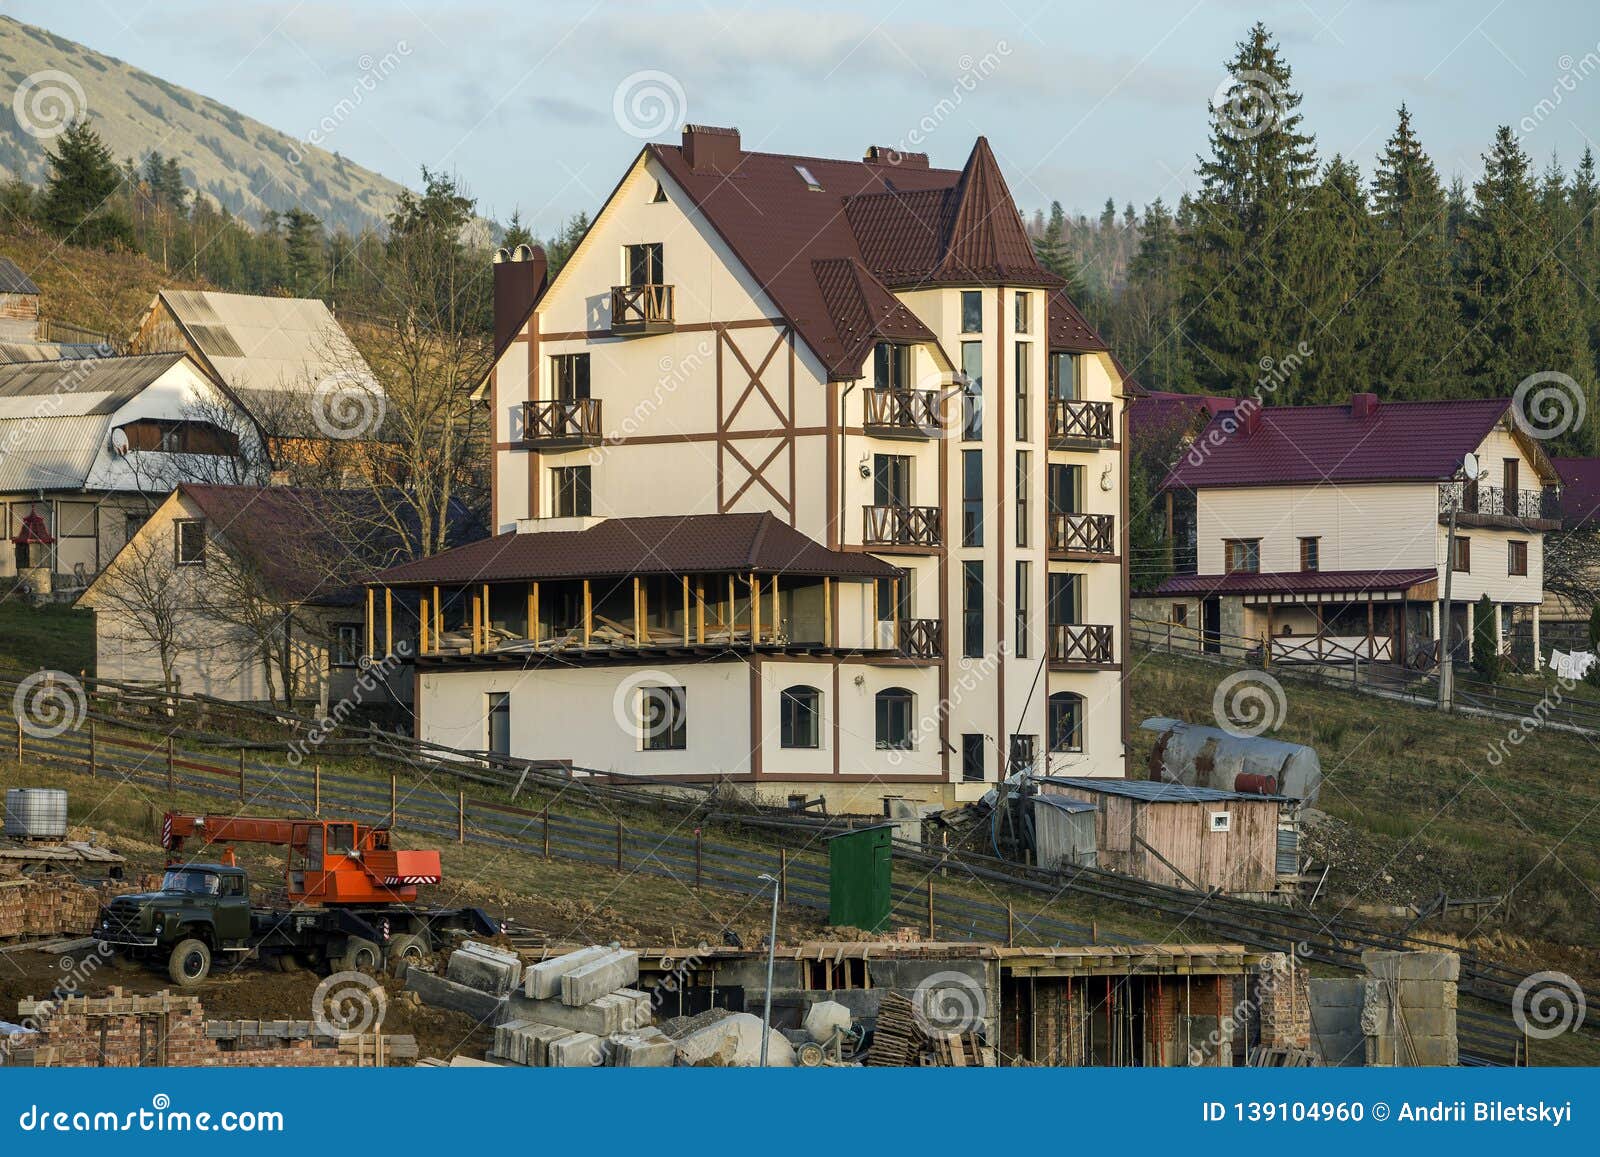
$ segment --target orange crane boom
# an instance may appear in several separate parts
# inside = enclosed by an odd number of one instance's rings
[[[286,886],[291,904],[361,905],[415,902],[418,885],[440,883],[443,874],[438,850],[392,850],[387,828],[375,828],[344,819],[285,819],[237,816],[215,816],[168,812],[163,819],[162,844],[173,857],[182,852],[186,839],[197,839],[203,845],[249,843],[287,847]],[[230,865],[234,859],[231,847],[226,847],[220,858]]]

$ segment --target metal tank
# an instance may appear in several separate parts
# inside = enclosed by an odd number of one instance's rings
[[[1158,734],[1148,762],[1149,779],[1201,787],[1258,794],[1278,794],[1315,805],[1322,777],[1319,758],[1314,748],[1264,737],[1236,735],[1216,727],[1193,724],[1170,718],[1156,717],[1144,721],[1141,728]]]
[[[12,788],[6,790],[3,829],[6,837],[28,839],[61,839],[67,835],[67,794],[64,790],[36,788]]]

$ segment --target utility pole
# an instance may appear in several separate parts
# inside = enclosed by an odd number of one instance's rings
[[[1453,707],[1453,664],[1451,636],[1452,614],[1451,596],[1457,509],[1460,503],[1452,502],[1449,514],[1443,595],[1440,628],[1441,650],[1439,662],[1439,710],[1448,713]],[[1465,483],[1463,483],[1462,502],[1465,496]]]

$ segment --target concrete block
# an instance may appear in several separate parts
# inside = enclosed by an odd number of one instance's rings
[[[559,998],[562,990],[561,980],[568,972],[606,956],[612,951],[607,947],[591,946],[567,954],[527,966],[524,975],[524,994],[531,999],[541,1000]]]
[[[569,1006],[581,1006],[636,983],[639,975],[639,959],[637,951],[617,949],[579,965],[561,975],[561,1000]]]
[[[466,1013],[483,1022],[498,1023],[503,1017],[506,998],[425,971],[419,968],[408,969],[405,986],[406,990],[416,992],[424,1004]]]
[[[649,994],[640,990],[623,987],[610,995],[632,1002],[632,1011],[626,1014],[628,1022],[625,1028],[638,1029],[651,1025],[654,1021],[654,1002]]]
[[[1412,952],[1369,949],[1362,952],[1363,965],[1370,976],[1383,979],[1447,982],[1454,983],[1459,980],[1459,955],[1453,952]]]
[[[617,1034],[610,1038],[611,1047],[610,1060],[615,1067],[672,1067],[675,1063],[677,1052],[677,1043],[667,1037],[658,1029],[650,1027],[635,1033]]]
[[[605,1044],[601,1038],[590,1033],[576,1032],[550,1042],[548,1049],[548,1066],[553,1067],[593,1067],[604,1063],[606,1052]]]
[[[516,989],[522,981],[522,966],[520,958],[516,953],[469,941],[450,955],[446,970],[446,979],[496,995],[503,995]]]
[[[491,1061],[457,1055],[451,1058],[447,1067],[503,1067]]]
[[[635,1029],[636,1005],[634,1001],[610,993],[582,1007],[569,1006],[558,1000],[536,1000],[513,994],[508,999],[507,1015],[521,1019],[601,1036]]]

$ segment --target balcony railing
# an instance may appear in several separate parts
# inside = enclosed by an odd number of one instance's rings
[[[672,332],[675,326],[674,289],[672,285],[645,284],[616,286],[611,290],[611,333],[619,335],[664,333]]]
[[[889,389],[872,388],[865,392],[865,430],[870,435],[894,438],[928,438],[937,436],[942,427],[937,391],[928,390]]]
[[[523,443],[528,446],[552,447],[592,445],[601,441],[600,401],[595,399],[527,401],[523,406]]]
[[[1438,510],[1442,521],[1453,511],[1457,513],[1459,522],[1469,525],[1526,527],[1530,529],[1558,529],[1560,518],[1560,488],[1552,487],[1535,490],[1513,489],[1457,481],[1440,484],[1438,488]]]
[[[1114,557],[1117,551],[1115,516],[1108,514],[1095,514],[1050,512],[1048,526],[1048,550],[1052,555]]]
[[[864,544],[870,546],[938,547],[942,542],[940,512],[939,507],[899,505],[864,506]]]
[[[1109,625],[1077,624],[1050,624],[1048,631],[1048,659],[1053,664],[1109,665],[1114,663],[1113,628]]]
[[[1056,399],[1050,403],[1050,439],[1052,446],[1069,448],[1074,446],[1108,444],[1115,440],[1112,405],[1108,402]]]
[[[907,619],[902,622],[900,633],[900,653],[907,658],[930,661],[939,659],[943,653],[943,640],[942,621],[935,619]]]

